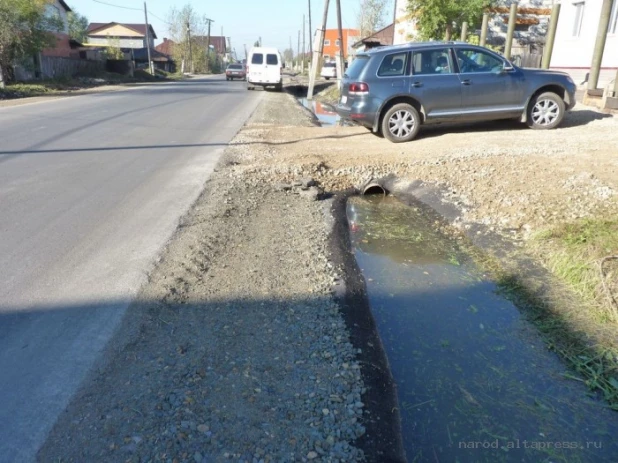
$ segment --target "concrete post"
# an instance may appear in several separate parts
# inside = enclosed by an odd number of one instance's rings
[[[463,21],[462,26],[460,41],[465,42],[467,37],[468,31],[468,22]]]
[[[588,90],[594,90],[597,88],[603,55],[608,31],[610,18],[613,2],[615,0],[603,0],[596,40],[593,55],[588,84]]]
[[[514,33],[517,15],[517,2],[511,3],[509,20],[507,33],[504,56],[509,60],[511,60],[511,52]]]
[[[544,51],[542,59],[542,69],[548,69],[550,66],[553,47],[555,41],[555,37],[557,28],[558,20],[560,13],[561,4],[558,3],[553,5],[550,21],[548,33]]]
[[[617,69],[616,75],[614,81],[613,96],[614,98],[618,98],[618,71]]]
[[[337,53],[336,60],[337,86],[341,92],[341,87],[344,70],[344,40],[342,30],[342,20],[341,5],[340,0],[336,0],[337,23],[338,27],[339,53]]]
[[[489,18],[489,13],[484,13],[483,16],[481,31],[480,42],[480,46],[485,46],[487,37]]]
[[[316,43],[314,43],[314,49],[309,78],[309,83],[307,99],[311,100],[313,97],[315,83],[319,60],[323,53],[326,26],[328,15],[328,11],[330,0],[325,0],[324,5],[324,10],[322,22],[316,38]]]

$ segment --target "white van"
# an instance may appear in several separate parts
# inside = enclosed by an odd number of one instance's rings
[[[273,86],[279,91],[283,89],[282,74],[283,62],[281,56],[276,48],[259,47],[255,47],[250,50],[247,60],[247,86],[248,90],[252,90],[259,85],[263,87],[269,86]]]

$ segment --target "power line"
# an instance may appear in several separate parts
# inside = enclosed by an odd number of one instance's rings
[[[120,8],[124,9],[137,11],[141,11],[141,8],[135,8],[118,5],[113,4],[101,1],[102,0],[91,0],[97,3],[103,4],[109,6]]]
[[[165,24],[169,26],[171,26],[174,24],[167,22],[169,21],[164,20],[150,11],[149,9],[148,12],[149,14]]]

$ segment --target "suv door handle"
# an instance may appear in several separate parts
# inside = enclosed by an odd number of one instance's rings
[[[472,81],[469,79],[465,79],[467,80],[463,80],[462,79],[461,84],[464,85],[468,86],[472,84]]]
[[[422,87],[424,83],[416,81],[418,82],[412,82],[412,87],[417,88]]]

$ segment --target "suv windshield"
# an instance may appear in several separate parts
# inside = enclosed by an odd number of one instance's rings
[[[352,79],[357,79],[360,75],[364,68],[367,64],[369,60],[369,56],[364,55],[360,55],[355,58],[343,76]]]

